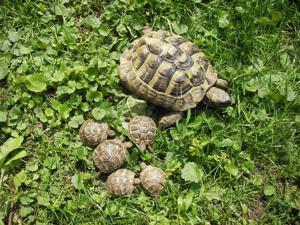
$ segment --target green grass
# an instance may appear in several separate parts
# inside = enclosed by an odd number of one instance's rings
[[[298,224],[300,220],[299,176],[300,166],[299,148],[300,142],[300,71],[300,6],[297,1],[269,0],[246,1],[196,0],[187,1],[123,0],[102,1],[98,0],[74,1],[65,0],[55,1],[29,0],[9,1],[3,0],[0,7],[0,146],[11,137],[24,136],[21,147],[15,146],[5,160],[0,154],[1,169],[0,184],[0,224],[11,222],[15,224]],[[82,145],[78,138],[78,128],[85,119],[92,118],[108,122],[121,135],[127,136],[124,124],[128,104],[134,104],[120,84],[117,70],[120,54],[132,40],[140,36],[146,23],[156,30],[161,29],[171,30],[184,36],[200,47],[223,78],[230,81],[229,92],[235,102],[227,109],[210,109],[203,105],[189,111],[184,119],[175,127],[159,132],[153,146],[155,153],[142,153],[136,148],[132,149],[126,167],[138,173],[140,160],[161,167],[168,175],[168,182],[163,194],[157,198],[152,198],[139,187],[135,193],[124,197],[110,197],[103,187],[104,180],[95,169],[91,159],[92,149]],[[144,114],[157,115],[157,110],[151,106],[144,108]],[[137,107],[145,106],[138,102]]]

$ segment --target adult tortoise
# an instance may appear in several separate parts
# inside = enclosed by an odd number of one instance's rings
[[[224,90],[227,86],[227,81],[218,78],[217,72],[211,65],[201,50],[191,42],[180,36],[163,30],[157,31],[145,31],[144,35],[133,42],[124,52],[120,58],[119,75],[124,86],[138,96],[155,105],[169,110],[173,112],[161,118],[159,122],[159,127],[163,128],[173,125],[181,116],[181,112],[191,108],[196,107],[198,103],[205,99],[210,105],[217,106],[226,106],[230,104],[231,100],[229,94]]]

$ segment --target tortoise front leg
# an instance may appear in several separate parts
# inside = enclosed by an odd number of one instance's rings
[[[168,128],[169,127],[175,124],[176,124],[177,121],[183,118],[183,112],[172,112],[168,114],[164,116],[163,116],[160,118],[158,127],[162,129]]]
[[[138,144],[137,144],[140,150],[143,152],[145,151],[147,147],[145,143],[140,143]]]
[[[226,89],[228,86],[228,82],[226,80],[218,78],[216,81],[216,84],[215,82],[214,86],[219,88],[222,89]]]

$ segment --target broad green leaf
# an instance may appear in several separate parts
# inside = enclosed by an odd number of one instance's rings
[[[224,166],[225,170],[229,173],[234,176],[237,176],[239,172],[238,166],[237,168],[234,164],[228,164]]]
[[[65,43],[69,45],[74,44],[76,43],[76,39],[79,37],[78,34],[77,30],[74,29],[70,27],[66,26],[64,26],[62,32]]]
[[[17,130],[21,131],[26,129],[27,125],[25,124],[27,123],[22,122],[18,123],[17,128],[16,126]]]
[[[300,199],[299,195],[297,196],[292,200],[291,201],[290,203],[289,201],[289,205],[293,208],[298,210],[299,212],[300,208]]]
[[[11,138],[6,141],[1,147],[0,145],[0,169],[4,163],[5,160],[8,155],[13,151],[21,146],[21,142],[22,143],[24,138],[21,136],[20,136],[16,138]]]
[[[76,174],[72,176],[71,181],[74,187],[78,190],[80,190],[84,188],[83,179],[81,176],[81,174]]]
[[[276,190],[274,186],[270,185],[265,185],[263,191],[263,193],[267,196],[271,196],[275,194],[276,192]]]
[[[15,31],[9,31],[8,34],[8,39],[12,42],[16,42],[21,38],[21,34],[19,32]]]
[[[256,92],[258,90],[260,83],[260,82],[257,78],[253,78],[247,82],[246,90],[250,91],[251,92]]]
[[[147,102],[144,100],[143,100],[129,96],[125,101],[125,105],[119,106],[120,107],[119,110],[121,111],[122,115],[127,116],[145,115],[147,108]]]
[[[64,80],[67,74],[66,73],[66,72],[61,69],[57,71],[53,74],[53,75],[51,79],[52,82],[60,82]],[[65,68],[64,66],[63,68]]]
[[[125,36],[127,32],[127,30],[125,26],[123,26],[125,25],[121,23],[117,26],[116,30],[121,37]]]
[[[282,20],[283,14],[279,11],[272,11],[272,16],[271,14],[272,20],[272,22],[278,22]]]
[[[221,16],[218,21],[219,23],[219,27],[224,28],[229,26],[230,24],[230,22],[227,17],[229,16],[227,15],[229,14],[225,13],[222,15]]]
[[[18,189],[18,187],[19,187],[25,182],[27,178],[27,174],[26,170],[22,169],[24,170],[22,170],[17,174],[15,175],[13,179],[14,181],[15,188]]]
[[[78,159],[83,160],[85,160],[88,154],[88,152],[86,148],[77,148],[75,152],[75,153],[78,158]]]
[[[194,194],[195,193],[192,192],[188,193],[186,197],[184,199],[185,210],[187,211],[190,207],[193,201]]]
[[[235,7],[235,10],[240,13],[243,14],[245,11],[243,7],[239,6]]]
[[[63,86],[59,86],[57,89],[56,94],[59,96],[66,94],[70,94],[75,92],[75,88],[71,88],[67,86],[61,85]]]
[[[38,170],[38,163],[33,161],[31,163],[30,161],[26,167],[27,170],[31,172],[34,172]]]
[[[0,122],[5,122],[7,119],[7,111],[0,111]]]
[[[298,127],[299,129],[300,127],[300,115],[296,115],[295,118],[295,123]]]
[[[270,94],[270,90],[267,84],[263,83],[262,83],[258,89],[258,95],[260,98],[264,98],[264,97],[269,95]]]
[[[37,107],[34,108],[34,110],[36,117],[40,119],[41,122],[46,122],[47,120],[47,119],[42,109],[37,106]]]
[[[31,48],[27,47],[26,47],[22,45],[19,49],[19,53],[20,55],[24,55],[28,54],[32,51]]]
[[[79,115],[72,117],[68,124],[70,127],[74,128],[78,128],[80,124],[82,124],[84,121],[83,115]]]
[[[70,114],[70,113],[72,110],[72,106],[68,104],[62,104],[61,106],[60,104],[59,110],[59,114],[65,119],[69,118]]]
[[[19,152],[12,157],[6,162],[5,162],[4,166],[9,166],[15,161],[23,158],[27,156],[27,152],[24,150],[23,150]]]
[[[243,215],[246,215],[248,212],[248,208],[246,204],[241,203],[241,207],[242,209]]]
[[[22,206],[20,209],[20,216],[24,218],[25,217],[26,217],[32,213],[33,209],[32,207],[28,207]]]
[[[198,183],[201,181],[204,174],[204,172],[202,170],[196,163],[192,162],[188,162],[181,171],[181,177],[186,181],[188,181]]]
[[[8,64],[6,63],[7,64],[0,62],[0,80],[6,77],[9,71]]]
[[[291,61],[289,56],[287,52],[285,52],[281,54],[280,57],[280,61],[281,65],[286,66],[287,66],[291,65]]]
[[[280,88],[280,93],[282,96],[286,96],[287,101],[294,101],[296,99],[297,95],[297,94],[289,85],[287,88],[283,86],[281,87]]]
[[[187,32],[188,30],[188,26],[184,24],[178,24],[177,22],[173,22],[172,25],[173,30],[174,28],[175,33],[179,34],[183,34]]]
[[[46,76],[42,74],[38,73],[34,74],[33,74],[26,77],[26,86],[29,90],[37,93],[40,92],[44,91],[46,89],[48,80]]]
[[[100,27],[101,23],[99,19],[96,17],[92,15],[89,15],[89,16],[85,18],[85,23],[93,28],[95,28]]]
[[[9,51],[12,44],[11,43],[9,40],[5,40],[2,44],[2,46],[0,46],[1,48],[0,49],[4,52],[8,52]]]
[[[180,195],[177,200],[177,204],[178,210],[179,213],[184,211],[184,200],[183,196]]]
[[[50,198],[48,193],[47,192],[43,192],[41,193],[37,196],[38,204],[44,206],[49,206],[50,204]]]
[[[87,101],[91,101],[98,102],[103,100],[103,95],[100,91],[94,90],[88,90],[86,95],[86,99]]]
[[[253,61],[254,67],[260,72],[265,68],[265,64],[263,60],[259,58],[254,58]]]
[[[54,11],[56,15],[64,16],[66,14],[67,8],[62,4],[58,4],[54,6]]]
[[[102,25],[100,26],[102,27],[99,27],[98,31],[100,35],[105,37],[109,35],[110,30],[108,26],[104,24]]]
[[[105,110],[98,107],[96,109],[95,107],[92,111],[92,113],[93,117],[97,120],[100,120],[104,118],[106,114],[106,111]]]
[[[44,114],[48,117],[53,117],[54,115],[54,110],[50,108],[46,108],[44,112]]]
[[[203,193],[205,194],[203,194],[208,201],[217,200],[221,200],[222,195],[224,194],[225,190],[219,187],[219,186],[216,186],[212,187],[206,191]]]
[[[287,93],[287,101],[294,101],[296,99],[297,95],[297,94],[292,88],[288,88]]]
[[[81,102],[80,109],[84,112],[86,112],[90,110],[90,106],[87,102],[83,102],[82,104]]]

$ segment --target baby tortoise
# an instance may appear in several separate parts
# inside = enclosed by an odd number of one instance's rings
[[[133,143],[129,142],[124,143],[120,140],[116,139],[111,139],[113,140],[106,140],[101,143],[97,147],[94,151],[92,157],[94,163],[99,170],[104,173],[110,173],[118,169],[122,166],[125,161],[125,158],[128,153],[127,149],[131,148]]]
[[[111,138],[115,137],[116,134],[115,133],[112,129],[110,129],[106,123],[102,123],[96,122],[92,120],[88,120],[84,122],[80,128],[79,134],[80,136],[80,140],[86,144],[90,146],[95,146],[99,144],[105,140],[109,138]]]
[[[113,196],[126,195],[131,193],[136,189],[135,185],[139,184],[141,179],[135,178],[135,173],[127,169],[119,169],[108,176],[106,183],[106,188],[109,193]]]
[[[146,165],[145,163],[141,163],[141,167],[142,171],[141,170],[140,177],[141,183],[144,189],[148,191],[152,196],[157,196],[162,192],[166,182],[165,178],[165,174],[161,169],[150,165]]]
[[[149,117],[145,116],[136,116],[129,121],[128,128],[129,139],[134,143],[138,145],[141,150],[143,151],[148,147],[149,150],[152,151],[152,149],[150,146],[154,141],[157,129],[155,122]]]

